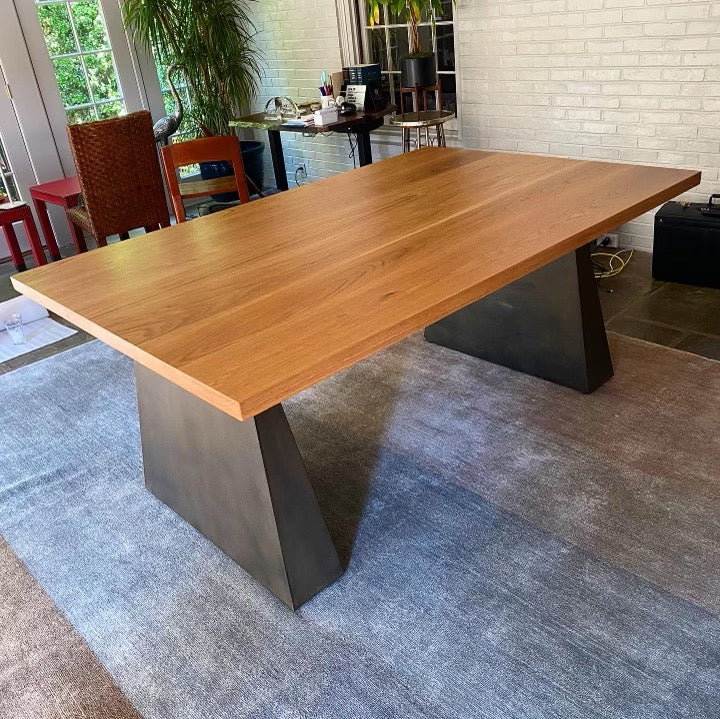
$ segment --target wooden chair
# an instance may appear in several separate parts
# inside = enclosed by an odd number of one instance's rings
[[[83,200],[80,205],[67,209],[68,219],[76,226],[94,236],[99,247],[106,245],[108,236],[116,234],[127,239],[129,231],[141,227],[147,232],[170,225],[170,220],[152,126],[150,112],[142,111],[117,118],[68,126],[68,134],[75,162]]]
[[[162,159],[168,188],[177,222],[185,222],[186,216],[183,199],[206,196],[217,193],[237,192],[242,203],[249,202],[249,196],[240,147],[238,139],[233,136],[220,136],[203,138],[169,145],[162,148]],[[177,172],[179,168],[203,162],[217,162],[225,161],[231,164],[234,175],[206,180],[192,180],[178,181]]]

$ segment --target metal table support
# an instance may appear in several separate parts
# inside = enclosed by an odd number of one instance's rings
[[[290,608],[295,609],[341,575],[342,569],[282,407],[278,405],[242,423],[146,368],[136,364],[136,380],[146,488],[214,543]]]
[[[590,246],[586,245],[426,328],[425,337],[429,341],[587,393],[592,392],[613,376],[613,369],[590,254]]]

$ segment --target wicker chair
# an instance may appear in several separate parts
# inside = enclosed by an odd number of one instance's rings
[[[143,111],[117,118],[68,126],[68,133],[82,193],[82,202],[78,207],[67,209],[67,215],[71,222],[94,236],[99,247],[106,245],[108,236],[117,234],[126,239],[130,230],[141,227],[147,232],[169,226],[170,222],[150,113]]]

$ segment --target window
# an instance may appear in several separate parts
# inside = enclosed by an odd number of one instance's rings
[[[0,137],[0,202],[4,202],[6,197],[11,201],[16,201],[20,199],[13,173],[10,167],[2,140]]]
[[[35,0],[39,19],[69,124],[115,117],[126,111],[105,22],[99,0]]]
[[[391,12],[387,6],[383,6],[380,22],[371,28],[368,21],[367,7],[365,0],[356,0],[358,13],[362,19],[365,35],[363,62],[376,62],[380,64],[392,102],[399,105],[396,93],[399,86],[400,66],[400,58],[409,51],[409,26]],[[431,22],[422,23],[419,28],[422,47],[432,47],[437,59],[438,78],[440,82],[443,108],[457,113],[457,108],[453,8],[453,0],[441,0],[442,14],[435,17],[435,29]],[[429,109],[433,109],[434,95],[428,97]]]

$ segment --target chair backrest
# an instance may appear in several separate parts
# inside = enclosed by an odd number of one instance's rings
[[[96,235],[104,237],[146,226],[169,225],[169,216],[150,113],[142,111],[116,118],[68,126],[68,133],[85,207],[88,213]]]
[[[218,136],[198,139],[169,145],[162,148],[162,159],[167,183],[177,222],[184,222],[186,218],[183,202],[183,198],[206,196],[216,193],[237,192],[241,202],[249,202],[249,196],[240,147],[238,138],[231,136]],[[179,181],[177,174],[178,168],[204,162],[229,162],[234,175],[205,180],[193,180]]]

